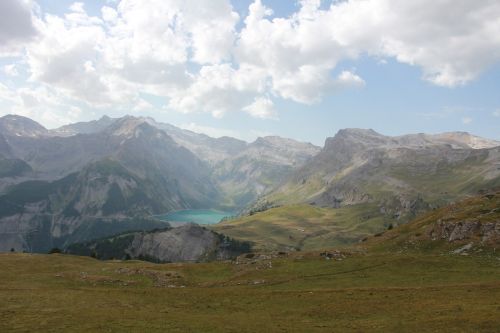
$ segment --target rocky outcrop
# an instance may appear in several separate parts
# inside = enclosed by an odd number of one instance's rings
[[[126,233],[121,235],[84,243],[71,244],[66,250],[67,253],[81,255],[91,255],[99,259],[124,259],[124,258],[145,260],[155,262],[168,262],[199,261],[222,260],[234,258],[242,253],[250,252],[250,244],[233,240],[195,224],[187,224],[182,226],[147,232]]]
[[[202,227],[192,224],[182,226],[165,231],[148,233],[136,233],[129,247],[126,251],[133,258],[153,258],[158,261],[163,262],[196,261],[202,261],[212,259],[224,259],[229,257],[229,252],[224,250],[223,244],[219,235]]]
[[[448,222],[439,220],[434,224],[429,227],[428,234],[432,240],[437,240],[441,239],[450,242],[479,239],[482,242],[498,242],[500,239],[500,221],[483,223],[477,220],[471,219],[473,220],[466,220],[458,222]]]

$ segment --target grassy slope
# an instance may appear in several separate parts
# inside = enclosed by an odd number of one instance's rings
[[[417,170],[409,171],[408,168],[394,166],[372,171],[378,174],[372,177],[370,181],[359,185],[362,192],[370,194],[375,203],[344,206],[340,209],[320,208],[299,203],[302,201],[312,199],[320,191],[321,183],[317,178],[313,178],[304,183],[298,183],[294,189],[291,184],[287,184],[284,190],[269,194],[267,198],[270,202],[289,204],[284,206],[213,226],[215,230],[225,233],[235,238],[255,242],[258,249],[302,248],[306,250],[351,244],[367,236],[384,230],[389,224],[404,223],[415,217],[411,214],[402,216],[401,220],[393,220],[390,214],[385,215],[380,213],[380,202],[384,202],[383,206],[389,211],[397,211],[389,199],[394,197],[396,184],[406,184],[413,197],[420,197],[427,202],[442,206],[454,200],[466,198],[470,192],[474,194],[485,188],[498,188],[500,184],[500,177],[485,179],[484,155],[463,162],[456,166],[442,165],[432,174]],[[299,229],[306,230],[302,233]]]
[[[396,202],[390,201],[399,195],[413,199],[420,198],[425,202],[437,206],[442,206],[454,201],[463,199],[470,195],[475,195],[480,190],[500,187],[500,178],[497,172],[496,177],[491,173],[491,162],[485,162],[488,157],[485,151],[476,151],[472,156],[460,162],[454,163],[440,163],[431,168],[435,161],[429,160],[429,167],[425,167],[425,153],[420,153],[413,163],[405,164],[399,164],[390,160],[385,164],[371,169],[361,178],[349,178],[352,171],[357,169],[349,167],[331,177],[320,172],[309,177],[307,181],[291,180],[276,190],[265,196],[263,200],[280,205],[298,204],[313,201],[333,184],[349,179],[350,187],[357,187],[359,192],[369,194],[371,198],[371,202],[378,203],[373,205],[372,215],[378,214],[381,205],[388,211],[393,213],[401,209]],[[416,216],[410,214],[402,214],[400,222],[407,222]],[[354,211],[358,206],[354,205],[349,208]],[[364,210],[366,206],[362,205],[358,208]],[[374,227],[383,227],[379,225]]]
[[[500,222],[500,192],[483,195],[472,197],[427,213],[421,216],[409,223],[396,228],[376,237],[370,237],[366,244],[361,245],[368,248],[372,251],[412,251],[425,252],[448,251],[455,249],[461,245],[472,242],[478,246],[487,248],[481,250],[491,250],[500,244],[482,244],[481,239],[473,237],[450,243],[446,241],[434,241],[430,239],[429,232],[438,220],[444,223],[457,223],[465,221],[476,221],[482,224],[493,222]]]
[[[324,208],[303,204],[273,208],[256,214],[210,226],[214,230],[234,238],[254,242],[257,249],[266,250],[271,250],[297,248],[303,250],[308,250],[350,244],[379,231],[391,221],[379,213],[374,213],[376,210],[373,204],[366,204],[354,206],[348,206],[338,209]]]
[[[158,265],[136,261],[98,261],[94,259],[65,255],[0,254],[0,332],[90,332],[393,332],[498,332],[500,327],[500,253],[496,251],[471,252],[469,256],[451,255],[446,241],[420,240],[422,228],[426,228],[438,219],[453,223],[474,217],[482,223],[499,220],[500,194],[475,197],[429,213],[411,223],[386,232],[382,236],[370,238],[363,246],[342,252],[342,260],[325,260],[316,252],[297,252],[281,257],[240,260],[239,264],[218,262],[203,264],[168,264]],[[289,226],[325,228],[326,221],[331,220],[348,227],[347,221],[357,218],[342,210],[327,210],[311,206],[280,207],[267,218],[289,215]],[[272,220],[257,226],[270,224],[282,229],[284,221]],[[422,246],[407,247],[408,241]]]
[[[140,262],[103,262],[87,258],[59,255],[0,254],[0,331],[5,332],[101,332],[390,332],[444,331],[449,332],[495,332],[500,326],[500,262],[497,258],[485,257],[397,255],[370,255],[354,254],[341,261],[321,259],[317,252],[305,256],[273,259],[271,268],[267,261],[244,265],[225,263],[197,264],[171,264],[157,265]],[[164,285],[186,286],[182,288],[155,287],[156,276],[164,276],[167,280]]]

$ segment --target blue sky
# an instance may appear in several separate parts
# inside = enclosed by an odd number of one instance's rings
[[[500,139],[500,38],[491,34],[492,29],[499,28],[500,4],[493,2],[455,4],[453,16],[448,19],[448,12],[453,0],[423,1],[418,5],[405,5],[389,0],[348,1],[340,2],[311,0],[297,1],[240,1],[218,0],[210,2],[160,0],[84,1],[24,1],[6,0],[1,15],[19,15],[19,26],[0,26],[0,79],[0,114],[16,113],[31,117],[48,127],[56,127],[69,122],[91,120],[103,115],[120,116],[127,114],[152,117],[158,120],[214,136],[228,135],[250,140],[263,135],[278,135],[322,145],[325,138],[346,127],[372,128],[381,133],[391,135],[425,132],[466,131],[489,138]]]

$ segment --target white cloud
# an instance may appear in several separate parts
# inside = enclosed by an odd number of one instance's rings
[[[25,50],[26,68],[3,66],[3,72],[14,76],[18,69],[30,73],[29,86],[41,85],[74,105],[83,102],[97,109],[141,110],[152,108],[139,98],[142,92],[164,98],[168,109],[186,113],[207,112],[218,118],[229,112],[245,112],[257,118],[278,118],[273,102],[280,98],[310,105],[341,89],[364,87],[363,73],[344,69],[341,64],[346,60],[354,61],[361,56],[370,56],[381,62],[392,57],[400,62],[421,68],[423,78],[437,85],[451,87],[464,84],[476,78],[487,68],[500,60],[500,5],[499,1],[439,0],[403,1],[393,0],[360,0],[332,1],[329,7],[320,7],[321,0],[301,0],[297,11],[288,17],[273,17],[273,11],[257,0],[250,5],[248,14],[239,26],[240,18],[228,0],[199,1],[195,0],[108,0],[101,9],[99,17],[88,15],[83,2],[74,2],[64,16],[41,15],[32,0],[1,0],[0,5],[0,55]]]
[[[10,65],[5,65],[3,68],[3,72],[7,75],[13,77],[15,77],[19,75],[16,64],[8,64]]]
[[[338,3],[330,8],[328,15],[332,23],[330,31],[333,37],[342,45],[350,48],[355,53],[364,52],[393,57],[403,63],[420,66],[425,79],[442,86],[454,86],[464,84],[475,78],[486,68],[500,59],[500,34],[496,33],[500,30],[500,2],[493,0],[488,0],[479,2],[463,0],[459,1],[449,0],[429,0],[417,1],[378,0],[360,1],[353,0]]]
[[[474,120],[470,117],[462,117],[462,119],[461,119],[463,124],[469,124]]]
[[[101,8],[102,17],[104,20],[105,21],[109,22],[114,23],[118,17],[118,15],[117,11],[113,8],[106,6],[105,6]]]
[[[268,119],[277,119],[276,112],[274,108],[274,104],[272,100],[268,98],[262,97],[256,97],[253,103],[243,108],[243,112],[244,111],[257,118]]]
[[[0,83],[0,102],[7,103],[3,113],[8,113],[17,114],[29,117],[41,123],[50,128],[54,128],[80,119],[82,112],[80,108],[74,105],[69,104],[67,100],[62,96],[57,94],[55,90],[44,86],[30,87],[25,87],[17,89],[10,88],[5,86]]]
[[[198,74],[191,77],[191,83],[187,89],[181,89],[171,93],[168,107],[175,110],[186,113],[195,112],[209,112],[215,117],[221,117],[228,112],[240,110],[252,103],[256,94],[264,92],[265,86],[265,74],[257,68],[250,66],[243,66],[237,70],[232,67],[228,62],[224,64],[208,65],[202,66]]]
[[[357,75],[349,71],[343,71],[338,75],[337,79],[337,83],[342,87],[361,87],[365,85],[365,81],[360,77]]]
[[[134,113],[135,112],[139,112],[154,109],[154,107],[152,104],[142,98],[137,100],[133,108]]]
[[[422,67],[423,77],[437,85],[450,87],[464,84],[475,78],[489,66],[500,60],[500,20],[500,2],[492,0],[480,2],[444,0],[427,0],[418,2],[389,0],[355,0],[334,2],[327,10],[319,10],[319,1],[301,1],[302,6],[298,12],[287,18],[266,18],[273,12],[256,0],[250,7],[249,15],[245,20],[245,26],[238,41],[237,57],[240,62],[248,62],[264,68],[272,79],[272,90],[280,96],[303,103],[312,103],[319,100],[332,86],[331,72],[343,59],[355,59],[361,55],[368,54],[378,58],[395,57],[399,62]],[[357,86],[363,85],[358,75]],[[348,85],[355,82],[347,79]]]
[[[500,117],[500,109],[498,109],[496,110],[491,114],[495,117]]]
[[[112,94],[117,91],[111,91],[108,83],[109,79],[104,71],[99,73],[89,70],[93,65],[93,60],[99,57],[99,49],[105,38],[104,32],[96,18],[89,17],[85,12],[82,4],[76,3],[71,6],[72,11],[63,18],[51,15],[47,15],[45,20],[40,27],[41,36],[38,42],[28,46],[27,61],[31,74],[30,80],[34,82],[42,82],[62,91],[74,97],[96,105],[108,103],[118,99]]]
[[[5,85],[0,82],[0,101],[6,102],[10,104],[15,102],[18,101],[18,97],[15,91],[14,91]]]
[[[33,18],[32,13],[33,4],[31,0],[2,0],[0,3],[0,56],[12,56],[18,54],[22,49],[26,42],[32,39],[36,36],[37,32]]]

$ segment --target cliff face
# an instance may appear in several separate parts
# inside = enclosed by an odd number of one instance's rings
[[[221,239],[217,234],[196,225],[186,225],[166,231],[149,233],[139,233],[135,234],[131,244],[126,251],[133,258],[151,258],[163,262],[198,261],[217,258],[222,259],[227,258],[229,253],[226,253],[221,246]]]
[[[481,243],[493,243],[500,244],[500,220],[498,221],[483,223],[477,220],[471,219],[473,220],[468,220],[456,222],[444,222],[439,219],[436,223],[429,227],[428,234],[431,240],[446,240],[449,242],[462,241],[466,240],[477,241]]]

